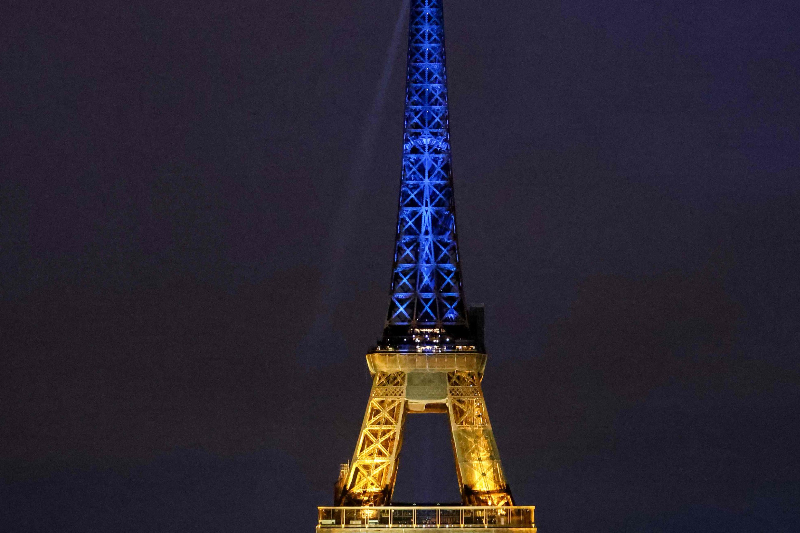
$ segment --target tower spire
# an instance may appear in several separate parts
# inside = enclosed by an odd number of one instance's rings
[[[409,27],[402,176],[389,310],[382,343],[400,348],[414,338],[436,339],[436,343],[476,337],[470,331],[464,300],[457,244],[450,143],[442,0],[412,0]]]

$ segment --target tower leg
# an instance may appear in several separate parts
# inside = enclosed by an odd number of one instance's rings
[[[344,488],[339,495],[336,505],[344,506],[389,505],[394,488],[405,419],[406,387],[406,372],[377,372],[374,376],[369,400],[356,448]]]
[[[451,433],[463,505],[513,505],[513,499],[503,474],[496,443],[490,423],[482,390],[480,385],[481,375],[475,372],[453,371],[447,373],[448,383],[448,409],[451,427]]]

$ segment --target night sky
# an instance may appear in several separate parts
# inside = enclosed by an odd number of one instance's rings
[[[371,383],[363,356],[381,333],[387,308],[400,173],[405,69],[405,26],[398,47],[391,44],[401,0],[173,2],[9,1],[0,12],[0,532],[311,532],[319,505],[331,505],[339,465],[352,455]],[[535,505],[541,532],[787,532],[800,530],[800,278],[800,8],[795,0],[505,0],[445,1],[453,157],[461,259],[467,300],[486,304],[488,366],[483,386],[507,477],[518,504]],[[445,418],[434,415],[409,419],[395,500],[456,502],[458,491]]]

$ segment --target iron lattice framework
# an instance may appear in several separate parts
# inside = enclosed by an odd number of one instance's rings
[[[512,497],[503,472],[481,385],[482,374],[480,364],[476,364],[474,354],[464,355],[462,360],[447,360],[447,356],[421,356],[435,363],[435,359],[444,358],[439,370],[450,371],[420,371],[417,362],[409,360],[412,356],[397,355],[403,358],[390,365],[401,370],[392,371],[386,366],[376,369],[372,363],[373,385],[352,462],[342,471],[336,490],[335,500],[337,505],[377,506],[389,504],[395,484],[406,416],[411,413],[446,412],[450,421],[451,436],[462,500],[465,505],[490,506],[513,505]]]
[[[411,0],[402,177],[390,306],[383,339],[367,359],[374,381],[352,461],[342,467],[335,491],[336,506],[382,506],[391,504],[406,417],[415,413],[447,413],[463,505],[470,506],[513,507],[513,499],[502,468],[481,385],[486,359],[483,344],[482,308],[471,308],[467,314],[463,294],[457,244],[449,136],[442,0]]]
[[[458,255],[451,161],[442,0],[414,0],[411,4],[407,72],[402,176],[390,303],[385,337],[396,336],[398,331],[409,334],[419,327],[440,332],[467,324]]]

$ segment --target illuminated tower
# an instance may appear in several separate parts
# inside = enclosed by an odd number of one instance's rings
[[[501,464],[481,385],[487,357],[483,341],[483,309],[465,307],[458,253],[451,159],[442,0],[411,0],[408,50],[402,175],[389,310],[382,338],[366,358],[374,380],[352,461],[342,467],[335,491],[335,507],[321,507],[318,528],[394,529],[403,527],[500,528],[533,531],[533,507],[515,507]],[[457,507],[390,507],[406,415],[421,413],[448,413],[462,504]]]

